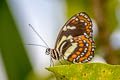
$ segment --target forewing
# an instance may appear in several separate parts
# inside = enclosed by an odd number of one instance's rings
[[[90,18],[85,12],[81,12],[81,13],[76,14],[70,18],[62,28],[58,36],[56,41],[55,48],[58,52],[59,54],[60,52],[60,46],[62,45],[63,41],[70,39],[74,37],[76,37],[82,35],[86,35],[86,34],[92,37],[92,31],[93,33],[92,26],[92,22]]]

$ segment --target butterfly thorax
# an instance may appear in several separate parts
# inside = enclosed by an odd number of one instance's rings
[[[53,59],[58,60],[60,59],[60,57],[57,51],[57,50],[49,48],[46,49],[46,54],[51,56]]]

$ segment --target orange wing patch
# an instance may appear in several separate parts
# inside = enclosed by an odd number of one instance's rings
[[[74,20],[73,19],[71,23],[75,24],[77,22]]]
[[[83,52],[85,48],[84,49],[85,45],[86,44],[90,45],[87,47],[87,52],[83,54],[85,55],[81,57],[77,60],[77,62],[81,62],[88,58],[91,54],[92,47],[92,43],[91,45],[92,41],[91,43],[89,39],[88,39],[83,35],[84,36],[75,37],[73,38],[75,42],[77,42],[80,48],[77,50],[79,51],[77,51],[73,54],[71,56],[70,55],[68,60],[71,62],[72,62],[74,58],[75,60],[77,57],[83,55],[81,53]],[[83,41],[84,39],[86,42],[85,44]],[[79,40],[80,37],[81,40]]]
[[[76,62],[80,62],[86,59],[88,57],[83,57],[79,58],[80,59]]]
[[[88,51],[85,55],[84,57],[78,58],[80,59],[76,62],[80,62],[88,58],[89,55],[90,57],[91,47],[92,46],[90,41],[88,39],[83,36],[79,37],[83,40],[87,40],[85,41],[89,44]]]
[[[80,52],[76,52],[77,55],[80,55]]]
[[[79,48],[80,53],[83,49],[84,48]]]
[[[71,62],[73,61],[73,58],[71,57],[67,60]]]
[[[86,30],[88,34],[90,31],[89,26],[91,26],[89,21],[85,18],[83,16],[79,16],[77,17],[81,20],[84,20],[85,23],[87,23]]]

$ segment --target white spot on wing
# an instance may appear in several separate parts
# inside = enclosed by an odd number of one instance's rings
[[[75,18],[76,21],[78,21],[78,18]]]
[[[88,60],[86,59],[82,62],[88,62]]]
[[[85,53],[87,50],[87,48],[85,48],[84,51]]]
[[[75,14],[78,16],[79,16],[79,14]]]
[[[93,23],[90,22],[89,24],[91,25]]]
[[[85,55],[80,55],[82,57]]]
[[[77,56],[76,60],[78,60],[80,57],[81,56]]]
[[[84,25],[87,26],[87,23],[85,21]]]
[[[93,26],[89,26],[90,30],[92,27]]]
[[[93,58],[93,56],[89,56],[89,58]]]
[[[83,16],[87,19],[89,17],[86,15]]]
[[[81,54],[82,55],[84,55],[83,51]]]
[[[83,40],[84,43],[86,43],[86,40]]]
[[[79,40],[81,40],[80,36],[78,39]]]
[[[94,48],[92,48],[92,51],[94,51]]]
[[[74,26],[69,27],[71,26],[64,26],[63,31],[67,31],[68,29],[73,30],[77,28]]]
[[[88,47],[89,45],[87,42],[86,46]]]
[[[92,59],[88,58],[86,59],[90,60]]]
[[[70,39],[70,42],[73,42],[73,39]]]
[[[87,50],[87,48],[84,49]]]
[[[77,28],[74,26],[69,27],[71,26],[67,26],[67,29],[73,30]]]
[[[84,33],[84,35],[87,35],[87,33]]]
[[[93,46],[96,44],[92,43]]]
[[[94,33],[90,32],[90,36],[93,36],[93,34]]]
[[[63,28],[63,31],[66,31],[67,29],[67,27],[65,25]]]
[[[91,21],[89,20],[91,19],[87,18],[88,21]]]
[[[76,63],[75,60],[76,59],[73,59],[73,63]]]
[[[89,38],[90,42],[92,42],[92,40],[93,39]]]
[[[96,46],[91,46],[94,48]]]
[[[80,20],[80,22],[84,22],[84,20]]]
[[[86,14],[80,13],[81,16],[84,16]]]
[[[87,35],[84,37],[89,38],[89,36]]]

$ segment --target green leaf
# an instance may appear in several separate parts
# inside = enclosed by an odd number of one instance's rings
[[[100,63],[86,63],[84,64],[78,64],[64,65],[52,67],[46,68],[48,70],[54,73],[57,79],[58,80],[120,80],[120,65],[112,65]]]

